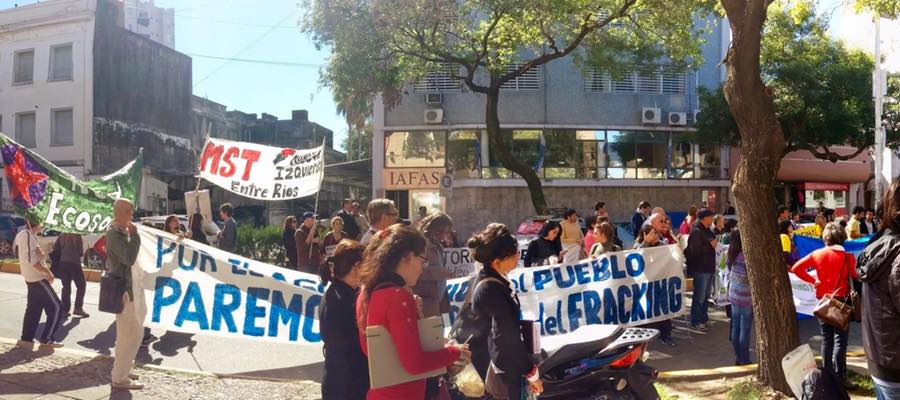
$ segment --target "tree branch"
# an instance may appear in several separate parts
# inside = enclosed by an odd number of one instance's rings
[[[843,155],[830,150],[829,146],[825,145],[821,146],[822,150],[818,150],[818,146],[810,145],[800,145],[796,146],[798,150],[800,149],[809,151],[814,157],[835,163],[839,161],[847,161],[854,158],[871,147],[871,143],[864,146],[858,146],[855,152],[847,155]]]

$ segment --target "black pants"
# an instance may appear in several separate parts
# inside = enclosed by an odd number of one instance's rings
[[[821,320],[819,320],[821,331],[823,338],[821,349],[821,354],[824,368],[833,372],[843,379],[847,377],[846,370],[846,358],[848,343],[849,330],[843,331],[828,324]]]
[[[524,388],[524,380],[522,376],[508,373],[503,374],[499,374],[501,378],[506,385],[508,390],[508,400],[521,400]]]
[[[62,284],[62,291],[61,295],[62,305],[62,309],[64,313],[69,313],[71,306],[71,286],[74,281],[76,290],[74,310],[83,310],[83,304],[85,293],[86,285],[84,273],[81,267],[80,263],[61,263],[60,268],[61,274],[59,278]]]
[[[21,340],[29,342],[33,341],[39,324],[42,311],[46,314],[46,322],[40,340],[42,342],[47,342],[54,339],[53,337],[59,325],[61,312],[61,304],[59,299],[50,284],[45,279],[37,282],[27,282],[27,304],[23,324]]]

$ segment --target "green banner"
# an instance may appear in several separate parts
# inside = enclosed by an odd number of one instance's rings
[[[105,233],[112,220],[114,199],[125,198],[138,205],[142,176],[142,151],[139,151],[137,158],[113,174],[94,180],[83,182],[66,172],[32,151],[20,145],[0,132],[0,153],[14,208],[30,221],[41,224],[46,228],[68,233],[87,234]]]

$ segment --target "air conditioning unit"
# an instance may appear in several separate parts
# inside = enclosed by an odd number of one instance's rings
[[[642,107],[642,123],[647,124],[659,124],[661,121],[661,108],[646,107]]]
[[[438,105],[442,104],[442,94],[440,93],[426,93],[425,96],[425,103],[431,105]]]
[[[439,124],[443,122],[443,109],[427,109],[424,113],[424,122],[428,124]]]
[[[687,113],[681,112],[668,112],[668,121],[669,125],[682,125],[682,126],[687,124]]]

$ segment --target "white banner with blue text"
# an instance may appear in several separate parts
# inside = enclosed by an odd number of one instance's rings
[[[175,236],[150,228],[138,227],[142,241],[137,263],[143,286],[143,295],[147,310],[146,325],[174,331],[300,344],[320,344],[318,309],[325,289],[316,276],[255,261],[186,239],[177,240]],[[612,253],[597,259],[586,259],[572,265],[558,265],[514,270],[509,276],[518,291],[524,318],[540,321],[542,336],[569,332],[585,324],[639,325],[673,318],[685,313],[683,255],[677,245],[640,250]],[[470,276],[449,281],[447,287],[452,306],[451,321],[463,303],[470,284]]]
[[[325,289],[317,276],[255,261],[186,239],[176,240],[175,236],[151,228],[139,227],[141,246],[137,262],[143,275],[144,300],[147,307],[146,324],[174,331],[289,343],[320,344],[318,317],[318,307]]]
[[[685,313],[684,294],[685,289],[683,269],[684,259],[682,252],[676,245],[670,245],[638,250],[610,253],[595,259],[586,259],[570,265],[559,264],[550,266],[516,269],[509,274],[509,278],[517,290],[522,308],[523,318],[540,322],[542,337],[570,332],[585,324],[640,325],[674,318]],[[448,281],[448,292],[451,302],[450,319],[452,323],[463,304],[471,283],[471,278],[461,278]]]

